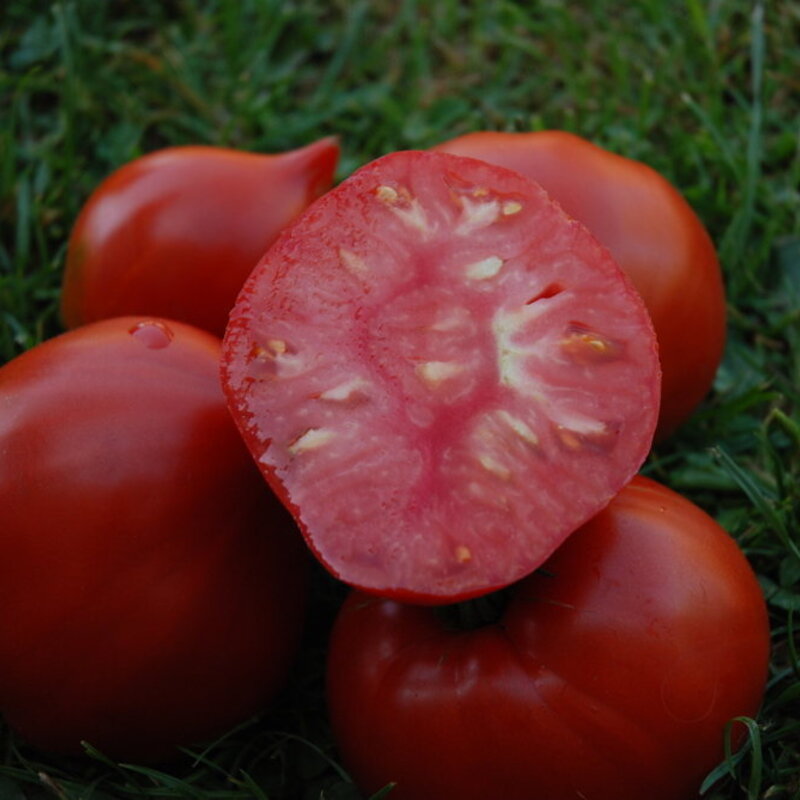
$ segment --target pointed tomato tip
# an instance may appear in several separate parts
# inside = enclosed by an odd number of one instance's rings
[[[333,185],[335,173],[338,166],[341,150],[339,136],[327,136],[304,146],[288,152],[283,156],[295,161],[298,169],[303,171],[308,177],[309,190],[308,195],[312,199],[321,196]]]

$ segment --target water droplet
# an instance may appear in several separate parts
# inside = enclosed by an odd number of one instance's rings
[[[129,333],[141,344],[150,349],[162,349],[167,347],[170,343],[174,335],[173,331],[163,322],[155,320],[148,320],[137,323],[129,329]]]

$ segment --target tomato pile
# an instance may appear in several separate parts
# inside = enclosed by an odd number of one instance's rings
[[[394,783],[391,798],[683,799],[692,795],[723,755],[726,737],[741,745],[745,729],[733,719],[758,714],[770,655],[766,608],[753,571],[729,534],[685,497],[638,474],[652,448],[688,418],[711,387],[725,341],[724,292],[717,256],[704,227],[678,191],[652,169],[560,131],[524,134],[474,133],[423,151],[387,153],[333,186],[340,145],[331,137],[284,154],[266,156],[208,147],[169,148],[124,165],[91,195],[71,234],[62,289],[64,332],[0,367],[0,547],[0,712],[26,742],[47,751],[80,755],[86,742],[115,759],[155,762],[172,758],[180,746],[211,739],[271,704],[299,653],[313,557],[350,590],[330,634],[326,687],[330,720],[343,763],[365,794]],[[468,626],[464,611],[492,609]]]

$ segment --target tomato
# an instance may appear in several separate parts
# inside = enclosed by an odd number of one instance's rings
[[[306,594],[307,551],[290,518],[264,484],[228,415],[218,380],[219,339],[194,327],[152,318],[129,317],[93,323],[45,342],[1,367],[0,379],[0,711],[25,740],[45,750],[80,754],[83,739],[115,758],[148,762],[176,755],[176,747],[212,738],[262,709],[282,685],[300,637]]]
[[[482,159],[517,171],[541,183],[569,214],[583,223],[609,250],[640,292],[650,314],[658,339],[663,373],[661,407],[656,439],[663,440],[688,418],[710,389],[724,349],[726,325],[725,293],[718,259],[712,242],[696,214],[676,188],[649,166],[603,149],[575,135],[560,130],[525,133],[480,132],[460,136],[438,146],[442,151]]]
[[[233,311],[223,347],[223,382],[234,417],[266,478],[294,514],[312,549],[333,575],[356,587],[401,599],[435,603],[481,594],[531,572],[579,525],[603,507],[636,472],[649,450],[656,419],[659,388],[656,344],[647,313],[630,282],[581,224],[567,218],[538,185],[515,173],[479,161],[438,153],[407,151],[387,155],[360,170],[323,197],[281,235],[248,280]]]
[[[606,509],[573,534],[542,569],[508,590],[510,596],[499,620],[467,630],[447,625],[437,609],[399,603],[354,592],[345,601],[332,631],[327,674],[330,717],[343,762],[367,796],[390,782],[397,782],[390,796],[397,800],[485,799],[686,800],[696,794],[704,777],[723,758],[725,723],[739,715],[754,715],[759,709],[767,673],[769,634],[765,605],[756,578],[735,542],[704,511],[665,487],[645,478],[635,478]],[[741,742],[742,725],[735,725],[736,743]]]
[[[155,315],[181,320],[222,336],[229,312],[243,281],[281,229],[331,184],[339,153],[337,141],[328,137],[296,151],[267,155],[207,146],[172,147],[146,155],[121,167],[99,185],[82,209],[70,237],[62,288],[61,315],[67,327],[125,314]]]

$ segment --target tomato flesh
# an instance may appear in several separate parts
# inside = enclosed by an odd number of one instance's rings
[[[314,552],[336,577],[365,590],[428,603],[470,596],[507,584],[538,567],[569,533],[604,506],[638,468],[649,450],[658,410],[659,374],[653,328],[638,296],[609,255],[580,224],[568,218],[537,184],[502,168],[447,154],[410,151],[390,154],[365,167],[320,200],[280,238],[251,275],[232,314],[223,349],[223,378],[231,408],[265,476],[294,513]]]

